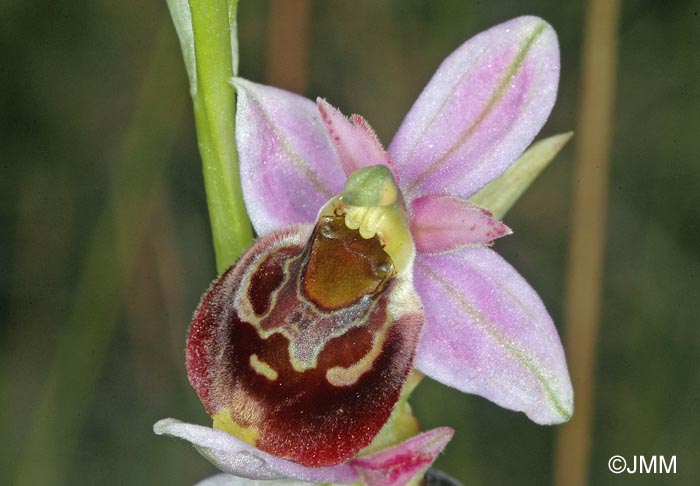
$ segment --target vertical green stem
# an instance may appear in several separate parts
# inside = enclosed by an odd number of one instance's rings
[[[235,74],[234,58],[235,44],[230,41],[235,30],[237,0],[189,0],[191,15],[195,59],[196,78],[192,93],[199,148],[203,164],[203,171],[218,271],[222,272],[235,261],[238,257],[253,242],[253,232],[243,201],[235,140],[235,92],[229,81]]]

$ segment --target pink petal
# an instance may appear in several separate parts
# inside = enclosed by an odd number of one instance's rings
[[[373,486],[402,486],[418,474],[426,471],[453,436],[454,431],[446,427],[431,430],[411,438],[394,447],[369,455],[354,459],[350,462],[359,472],[366,484]]]
[[[452,250],[467,246],[490,244],[497,238],[513,233],[505,224],[493,218],[489,211],[459,198],[446,195],[433,194],[418,198],[411,203],[411,230],[417,250],[424,253],[435,253]]]
[[[466,198],[503,172],[529,145],[548,117],[556,97],[559,74],[559,52],[555,31],[544,21],[536,17],[520,17],[490,29],[467,41],[443,62],[406,117],[388,150],[402,177],[401,185],[407,200],[431,193],[450,193]]]
[[[256,448],[227,433],[207,427],[182,422],[175,419],[170,418],[161,420],[154,425],[154,432],[159,435],[166,435],[183,439],[191,442],[200,453],[222,471],[244,478],[270,480],[288,477],[310,482],[350,483],[358,481],[359,477],[353,467],[346,463],[335,466],[314,468],[302,466],[294,462],[275,457]]]
[[[315,104],[300,96],[275,88],[261,85],[236,77],[233,82],[238,91],[236,134],[240,163],[241,180],[246,206],[256,231],[262,235],[290,224],[304,222],[313,222],[320,207],[329,199],[342,191],[345,180],[345,175],[327,135]]]
[[[373,165],[391,165],[388,156],[374,131],[360,115],[352,115],[349,120],[338,110],[321,98],[317,98],[318,109],[325,124],[329,135],[346,175],[348,175],[356,170]]]
[[[415,366],[424,373],[441,382],[465,392],[478,394],[506,408],[525,412],[533,421],[543,424],[559,423],[569,419],[573,410],[573,394],[562,347],[553,323],[537,294],[513,268],[491,249],[476,247],[435,255],[418,255],[415,266],[415,285],[422,299],[426,314],[426,323],[417,356]]]

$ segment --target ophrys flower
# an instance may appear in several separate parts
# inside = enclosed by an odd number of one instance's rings
[[[401,381],[406,377],[406,361],[416,351],[414,366],[427,375],[461,390],[481,395],[505,407],[522,411],[539,424],[566,421],[572,412],[572,393],[562,349],[554,325],[536,293],[506,262],[486,246],[494,239],[509,233],[508,228],[466,199],[504,171],[527,147],[546,120],[556,97],[559,66],[557,41],[553,30],[539,18],[521,17],[472,38],[444,61],[405,119],[386,152],[362,117],[346,118],[321,99],[317,104],[287,92],[238,79],[234,81],[239,93],[237,133],[246,204],[261,241],[242,259],[249,268],[256,251],[280,243],[297,248],[314,246],[311,227],[291,226],[317,221],[314,235],[323,230],[318,210],[343,191],[347,177],[359,169],[375,166],[387,166],[395,178],[416,252],[403,279],[413,283],[422,304],[425,322],[418,346],[412,348],[421,320],[412,318],[399,340],[401,351],[380,368],[377,353],[362,374],[400,369]],[[372,399],[362,403],[363,420],[349,420],[362,438],[355,444],[347,444],[351,429],[323,460],[305,445],[293,454],[291,441],[302,440],[314,421],[282,412],[275,420],[282,420],[286,427],[272,426],[282,434],[277,445],[262,444],[254,423],[267,425],[270,416],[232,410],[230,395],[239,384],[226,366],[213,372],[201,369],[192,381],[208,409],[222,427],[276,455],[291,458],[315,469],[348,459],[375,436],[399,396],[400,384],[385,378],[372,389]],[[237,455],[243,449],[225,451],[170,425],[160,431],[188,438],[205,450],[230,472],[258,477],[244,457],[252,457],[278,474],[315,481],[293,469],[278,469],[256,456]],[[247,352],[238,365],[270,379],[281,371],[255,353]],[[359,233],[372,222],[366,211],[354,215],[343,212],[343,225],[332,230]],[[329,472],[352,464],[355,460],[328,468],[328,481],[343,482]],[[300,371],[315,369],[313,357],[319,358],[317,347]],[[257,333],[257,339],[266,340],[285,333]],[[345,414],[347,405],[337,405],[332,414]],[[296,418],[306,425],[297,431],[291,426]],[[296,397],[281,397],[279,410]],[[388,242],[380,236],[370,235],[384,248]],[[373,414],[365,408],[384,399]],[[229,380],[229,386],[213,386],[217,380]],[[228,348],[220,345],[217,356],[225,355]],[[291,259],[275,268],[291,268]],[[281,349],[290,349],[290,334]],[[343,279],[341,266],[336,279]],[[212,288],[226,284],[218,280]],[[248,414],[249,424],[241,421]]]

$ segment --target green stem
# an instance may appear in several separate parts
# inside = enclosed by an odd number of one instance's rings
[[[253,232],[243,201],[235,140],[235,91],[229,81],[235,74],[234,60],[235,43],[230,42],[235,29],[237,0],[190,0],[196,74],[195,85],[192,90],[196,127],[203,167],[204,178],[218,272],[222,272],[236,260],[253,242]]]

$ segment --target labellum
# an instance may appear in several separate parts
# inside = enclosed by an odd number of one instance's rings
[[[232,267],[216,280],[202,299],[191,324],[187,346],[188,376],[216,427],[230,433],[274,455],[314,467],[338,464],[352,457],[369,444],[389,418],[409,374],[424,318],[421,303],[412,285],[412,267],[415,251],[408,227],[404,205],[391,173],[385,166],[373,166],[350,174],[344,193],[332,199],[321,209],[316,224],[293,226],[262,238]]]

